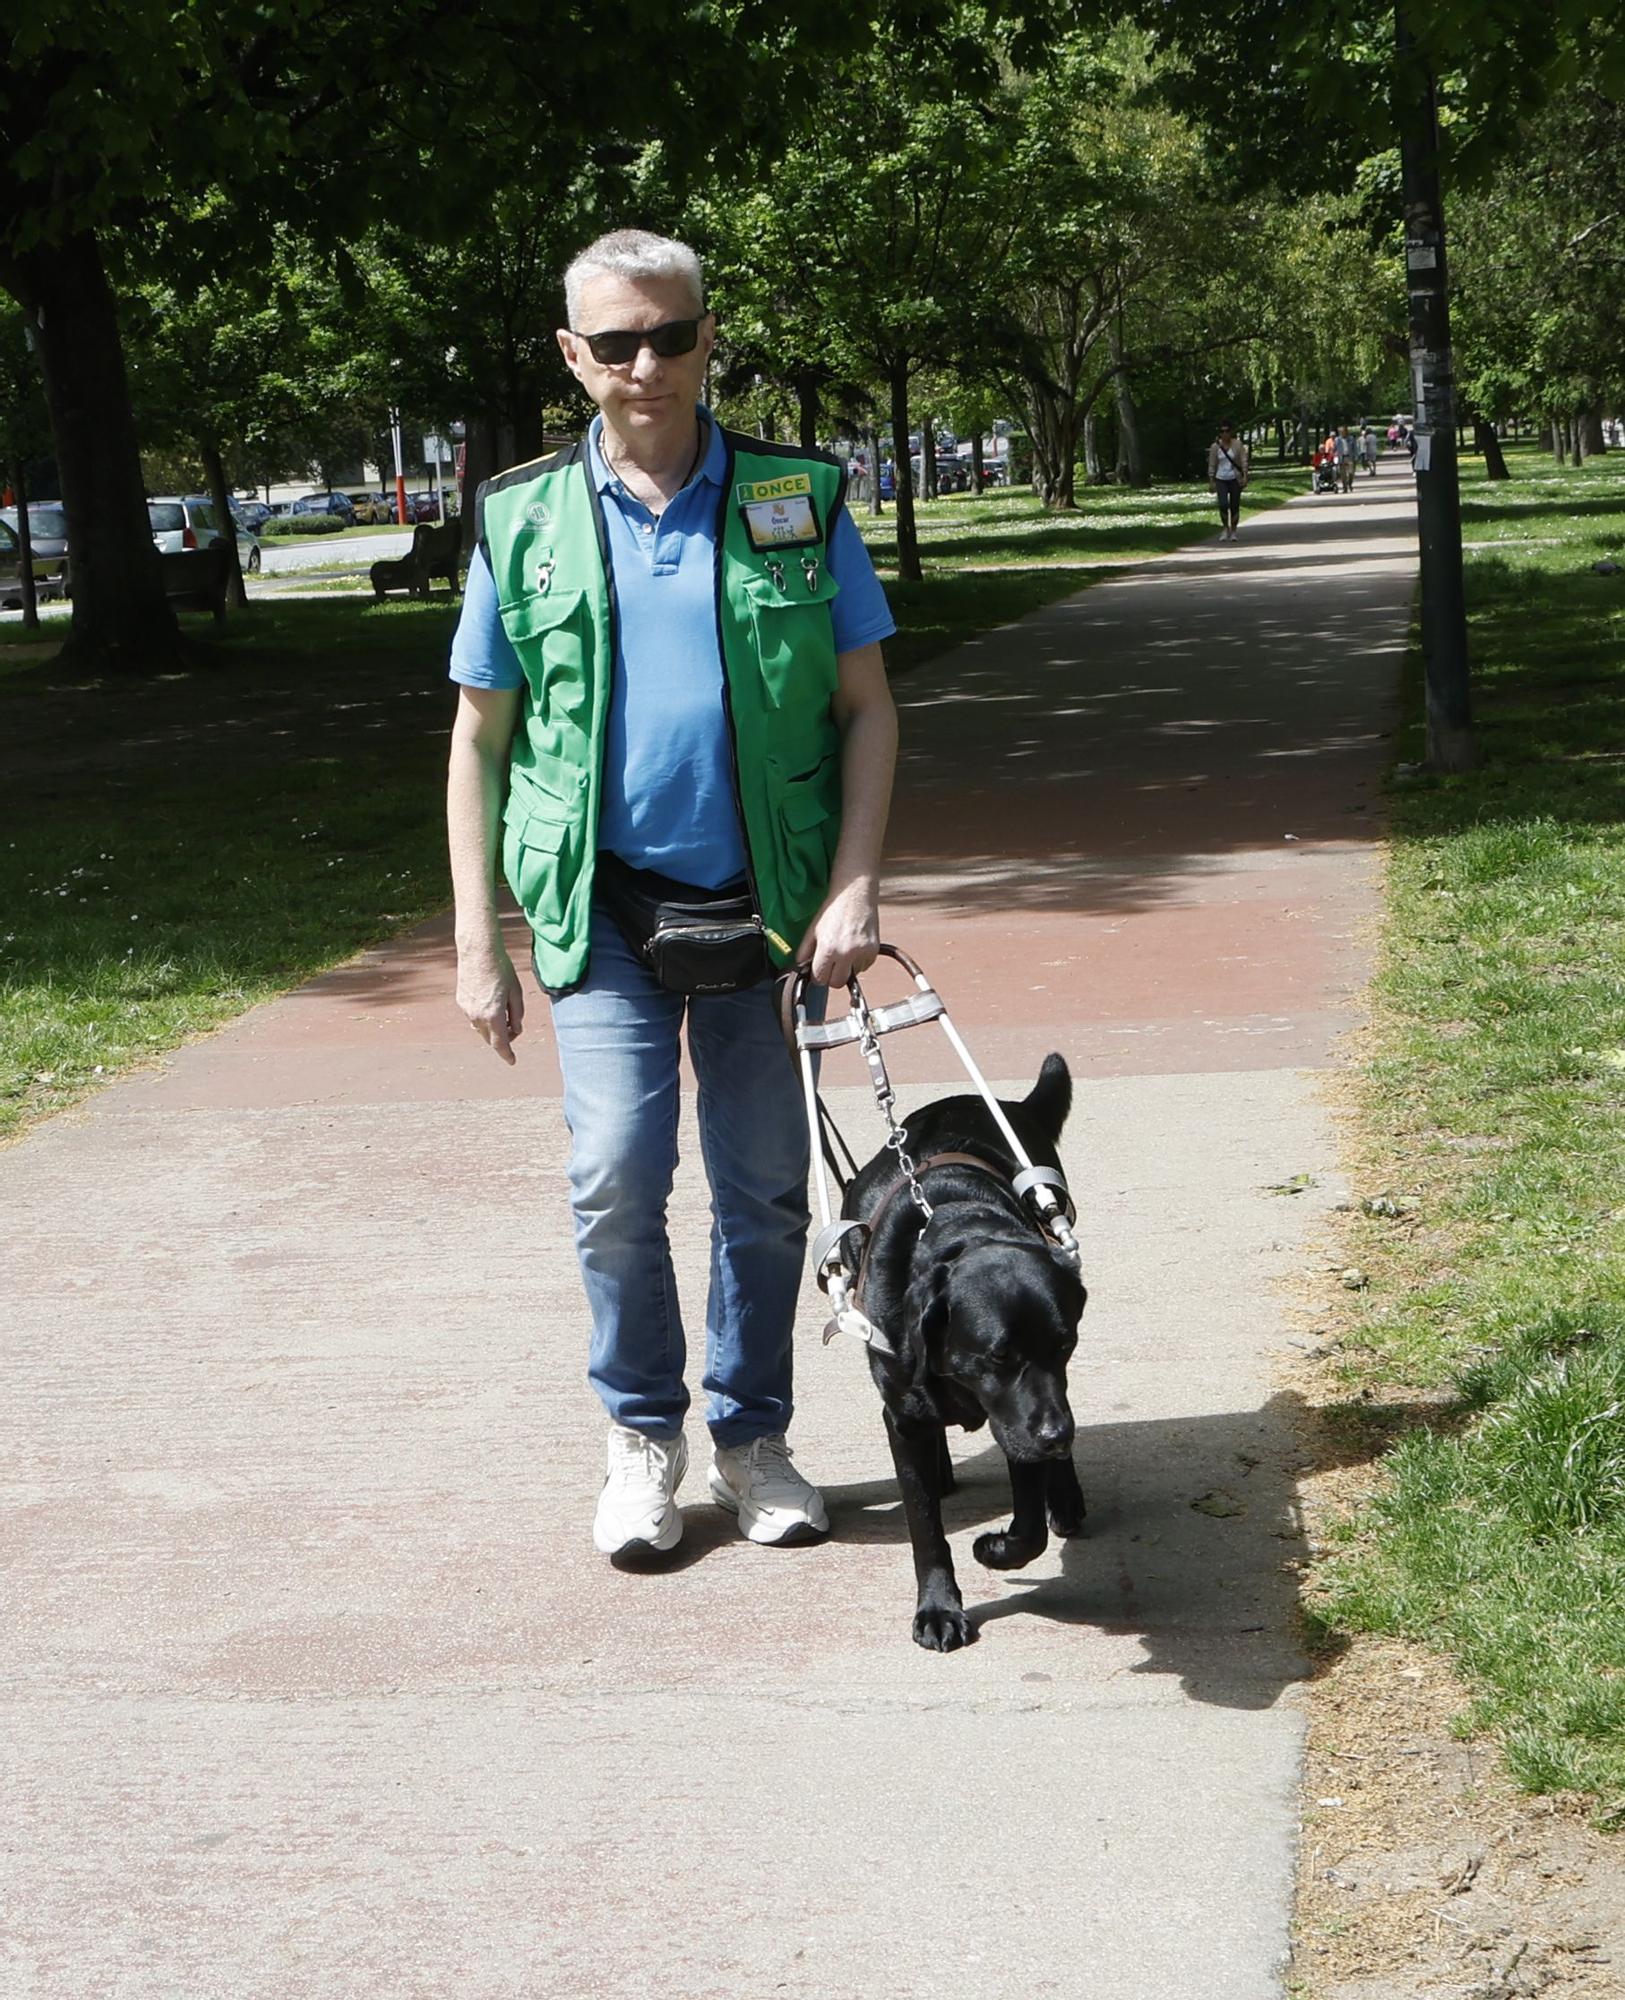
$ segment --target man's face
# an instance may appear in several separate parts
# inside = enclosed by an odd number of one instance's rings
[[[709,313],[700,319],[696,346],[689,353],[663,359],[644,343],[630,362],[608,366],[595,361],[582,334],[649,329],[696,316],[699,305],[681,278],[624,279],[597,275],[584,286],[579,311],[579,330],[559,329],[557,337],[567,365],[615,429],[628,436],[677,428],[691,420],[715,337],[715,320]]]

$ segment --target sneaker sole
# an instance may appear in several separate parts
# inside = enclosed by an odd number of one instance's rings
[[[779,1533],[760,1533],[761,1521],[744,1522],[739,1498],[726,1484],[707,1479],[711,1494],[716,1506],[740,1519],[742,1533],[756,1545],[782,1547],[805,1546],[826,1540],[831,1532],[827,1525],[821,1528],[809,1521],[795,1522]]]

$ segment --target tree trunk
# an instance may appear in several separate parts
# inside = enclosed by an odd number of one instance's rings
[[[816,449],[818,442],[818,422],[820,411],[820,400],[816,382],[809,376],[799,376],[795,383],[798,406],[798,428],[800,445],[807,449]]]
[[[909,457],[909,365],[905,359],[893,362],[890,372],[890,398],[896,472],[894,484],[896,506],[895,511],[899,581],[918,581],[922,578],[914,505],[914,496]]]
[[[1100,452],[1097,417],[1092,409],[1083,420],[1083,449],[1086,483],[1092,487],[1104,483],[1105,475]]]
[[[1597,404],[1590,404],[1584,407],[1580,415],[1577,440],[1577,460],[1583,460],[1602,454],[1606,449],[1602,425],[1601,407]]]
[[[1137,408],[1127,374],[1123,367],[1123,339],[1120,319],[1114,317],[1108,336],[1110,356],[1116,371],[1113,378],[1119,430],[1118,474],[1123,482],[1135,488],[1148,485],[1143,448],[1139,433]]]
[[[1552,429],[1553,451],[1556,464],[1560,467],[1567,466],[1569,451],[1569,439],[1567,419],[1559,417],[1553,420]]]
[[[498,449],[497,426],[488,413],[465,415],[464,467],[461,520],[461,552],[465,565],[472,561],[477,541],[477,509],[475,504],[479,486],[495,475],[500,468]]]
[[[37,319],[39,352],[73,559],[72,624],[63,656],[96,668],[125,672],[149,672],[174,667],[182,654],[174,613],[166,598],[149,521],[115,305],[96,238],[83,233],[5,261],[5,286]]]
[[[245,609],[248,602],[242,574],[234,521],[231,513],[229,490],[218,444],[201,441],[198,447],[216,517],[228,551],[227,601],[235,609]]]
[[[1436,81],[1411,38],[1402,1],[1396,8],[1395,115],[1400,137],[1412,375],[1421,392],[1415,417],[1419,445],[1416,482],[1427,761],[1436,770],[1461,773],[1474,764],[1456,437],[1455,381],[1449,317],[1448,273],[1439,162],[1440,143]]]
[[[1472,417],[1475,447],[1484,457],[1487,480],[1494,482],[1508,479],[1510,475],[1495,427],[1475,412]]]
[[[933,502],[939,497],[935,426],[935,416],[928,412],[922,426],[921,467],[921,481],[922,497]]]
[[[20,457],[15,464],[12,482],[18,515],[18,533],[23,629],[37,632],[40,624],[33,564],[31,527],[28,510],[29,498],[25,467]]]
[[[1076,509],[1074,462],[1079,418],[1076,395],[1030,378],[1025,385],[1029,436],[1033,451],[1033,487],[1046,511],[1064,511]]]
[[[983,492],[985,484],[985,469],[982,437],[980,423],[974,427],[972,439],[972,475],[973,493],[978,494]]]

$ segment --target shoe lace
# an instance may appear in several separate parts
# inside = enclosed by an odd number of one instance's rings
[[[796,1478],[789,1470],[793,1452],[782,1435],[758,1437],[750,1444],[747,1461],[749,1475],[752,1485],[772,1486]]]
[[[675,1447],[638,1432],[626,1430],[617,1433],[617,1471],[623,1480],[640,1474],[652,1482],[657,1482],[663,1477],[669,1453]]]

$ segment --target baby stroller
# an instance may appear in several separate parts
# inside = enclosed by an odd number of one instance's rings
[[[1317,450],[1313,459],[1311,492],[1316,493],[1334,493],[1337,489],[1337,476],[1335,456],[1323,450]]]

